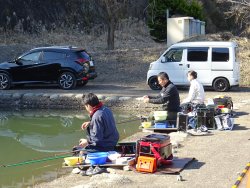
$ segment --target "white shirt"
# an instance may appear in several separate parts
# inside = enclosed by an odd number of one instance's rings
[[[192,81],[191,79],[189,93],[187,98],[183,101],[184,103],[188,102],[197,103],[201,104],[204,103],[205,98],[205,94],[204,89],[201,83],[199,82],[195,79],[193,79]]]

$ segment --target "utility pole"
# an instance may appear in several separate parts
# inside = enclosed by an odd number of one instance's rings
[[[168,25],[169,11],[169,9],[166,9],[166,43],[167,41],[168,29],[167,25]]]

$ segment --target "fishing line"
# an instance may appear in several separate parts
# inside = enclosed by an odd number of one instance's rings
[[[59,159],[72,156],[73,155],[70,155],[68,154],[80,151],[87,151],[83,148],[81,148],[81,149],[68,152],[62,153],[60,154],[62,155],[55,154],[55,156],[45,157],[47,158],[33,159],[29,160],[16,163],[10,164],[4,165],[6,164],[1,164],[0,168],[1,167],[10,167],[21,166],[23,165],[36,163],[41,162],[53,160]],[[66,155],[67,154],[69,155]]]

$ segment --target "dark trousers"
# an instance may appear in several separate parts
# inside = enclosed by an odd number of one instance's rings
[[[168,115],[167,119],[172,126],[172,124],[176,125],[177,115],[178,112],[169,112],[168,110]]]

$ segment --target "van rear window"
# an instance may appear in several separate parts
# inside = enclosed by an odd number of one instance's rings
[[[207,61],[208,55],[208,48],[204,48],[200,47],[202,48],[198,47],[200,48],[188,48],[188,52],[187,59],[189,61]]]
[[[225,62],[229,61],[229,48],[212,48],[212,61],[215,62]]]

